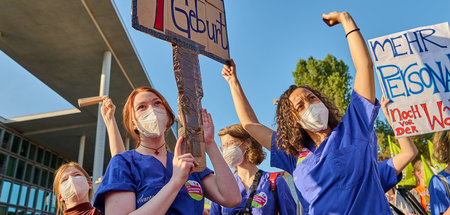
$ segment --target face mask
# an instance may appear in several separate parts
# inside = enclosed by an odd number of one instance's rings
[[[239,146],[230,146],[223,149],[223,157],[226,163],[231,167],[235,167],[239,165],[243,162],[244,157],[242,156],[244,155],[246,151],[243,154],[242,151],[240,148],[240,144]]]
[[[307,130],[314,132],[320,131],[326,129],[328,125],[328,120],[329,112],[326,106],[322,103],[322,102],[314,104],[310,104],[308,108],[301,116],[299,122],[302,127]]]
[[[83,198],[84,195],[88,194],[89,190],[89,185],[87,180],[86,177],[82,176],[69,176],[69,178],[60,185],[60,192],[61,196],[66,202],[69,201],[76,201],[81,199],[79,198]]]
[[[138,117],[137,122],[135,122],[140,133],[147,137],[152,138],[158,137],[164,134],[168,121],[167,113],[164,109],[156,108],[150,108],[143,113],[143,114]]]

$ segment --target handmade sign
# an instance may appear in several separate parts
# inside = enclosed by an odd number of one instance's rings
[[[199,65],[198,54],[204,55],[224,64],[228,64],[227,59],[229,59],[229,48],[227,34],[223,0],[132,0],[132,26],[136,29],[172,43],[173,47],[173,60],[175,77],[178,89],[178,109],[179,124],[178,135],[184,137],[181,149],[182,153],[191,153],[195,158],[199,164],[194,170],[196,172],[202,172],[206,167],[205,146],[203,134],[202,119],[202,111],[201,100],[203,96],[203,92],[200,69]]]
[[[132,0],[132,24],[133,28],[169,42],[188,48],[199,54],[207,56],[223,64],[227,63],[226,59],[229,59],[229,47],[228,43],[224,4],[223,0]]]
[[[389,117],[393,125],[396,137],[409,136],[416,135],[450,129],[450,32],[448,23],[442,23],[440,24],[417,28],[369,40],[368,41],[374,64],[376,73],[384,96],[392,101],[388,106]]]

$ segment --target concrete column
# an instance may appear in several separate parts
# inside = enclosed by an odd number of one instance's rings
[[[80,139],[79,153],[78,156],[78,164],[81,166],[83,166],[84,154],[85,146],[86,136],[84,135],[82,135]]]
[[[104,155],[105,149],[105,145],[106,127],[103,121],[101,114],[101,109],[102,103],[100,103],[98,107],[97,127],[96,132],[96,138],[94,155],[93,174],[93,181],[94,179],[93,189],[94,193],[97,191],[99,184],[95,183],[102,177],[103,173]],[[102,72],[100,82],[100,87],[99,96],[108,95],[109,93],[110,76],[111,64],[111,52],[107,51],[103,55]]]

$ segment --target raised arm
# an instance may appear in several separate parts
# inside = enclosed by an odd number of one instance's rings
[[[122,138],[118,128],[116,120],[114,115],[115,111],[115,106],[110,98],[105,98],[103,102],[101,109],[101,113],[104,121],[106,125],[108,134],[111,157],[113,157],[117,154],[124,152],[125,150]]]
[[[410,137],[399,137],[398,140],[401,150],[401,152],[393,157],[393,162],[395,170],[397,175],[401,173],[404,168],[415,158],[418,153],[418,151],[415,145],[411,139]],[[390,101],[389,98],[387,101],[383,96],[381,100],[381,107],[384,114],[388,121],[388,122],[392,129],[393,127],[389,117],[388,112],[387,106]]]
[[[237,78],[236,71],[236,67],[232,59],[229,64],[232,66],[224,65],[222,71],[222,75],[229,84],[236,111],[239,119],[244,129],[264,147],[270,151],[271,147],[271,139],[273,132],[273,130],[259,123],[259,122],[243,91],[241,86]]]
[[[354,65],[356,69],[356,73],[354,85],[354,91],[366,99],[374,105],[376,97],[375,92],[375,87],[373,67],[373,63],[370,56],[368,49],[363,37],[358,28],[352,17],[346,12],[330,12],[332,13],[322,15],[324,21],[327,25],[332,26],[340,23],[342,24],[346,34],[350,51]]]
[[[232,173],[223,158],[214,140],[214,127],[211,115],[204,109],[202,113],[203,119],[203,123],[205,142],[206,151],[212,163],[214,168],[215,174],[210,174],[201,180],[205,190],[205,196],[212,201],[218,204],[226,207],[231,208],[238,206],[241,202],[241,195],[236,181]]]
[[[108,192],[105,197],[105,214],[112,215],[123,215],[127,214],[134,215],[146,215],[148,214],[161,215],[165,214],[172,204],[181,188],[187,180],[189,175],[193,172],[194,167],[198,164],[190,153],[181,155],[181,143],[183,138],[180,138],[177,142],[174,152],[173,165],[173,174],[170,180],[161,190],[139,209],[136,209],[136,194],[128,191]]]

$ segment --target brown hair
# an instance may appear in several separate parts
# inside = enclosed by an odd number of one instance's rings
[[[59,187],[62,174],[68,169],[68,168],[73,167],[81,171],[86,178],[88,182],[92,182],[88,174],[78,163],[74,162],[70,162],[60,166],[56,172],[53,184],[53,192],[56,197],[57,195],[57,203],[58,205],[56,214],[65,210],[66,210],[66,206],[64,200],[59,198],[60,192]],[[90,187],[89,192],[89,201],[92,201],[93,191]]]
[[[283,148],[285,152],[289,155],[290,154],[297,156],[301,148],[305,146],[305,144],[312,140],[310,137],[297,121],[297,118],[294,114],[294,108],[292,103],[289,99],[289,97],[295,90],[299,88],[303,88],[309,90],[321,100],[327,108],[329,112],[328,126],[332,129],[336,127],[341,120],[342,116],[340,114],[338,109],[332,101],[318,91],[312,88],[307,86],[303,86],[291,85],[280,97],[276,112],[277,134],[278,138],[277,145],[278,148]]]
[[[423,166],[422,161],[423,160],[418,160],[414,163],[413,170],[413,174],[415,178],[416,182],[416,185],[419,185],[419,179],[417,175],[416,176],[416,172],[420,171],[421,167]]]
[[[126,130],[133,138],[137,143],[135,148],[139,147],[140,143],[139,132],[138,130],[134,128],[134,121],[133,123],[134,115],[134,100],[137,94],[141,92],[151,92],[158,96],[161,100],[166,110],[169,119],[166,130],[171,127],[174,123],[175,121],[175,117],[168,103],[164,97],[157,91],[154,89],[150,87],[141,87],[132,91],[127,100],[124,107],[123,112],[123,123]]]
[[[444,163],[449,163],[450,161],[450,132],[448,131],[439,131],[434,134],[433,139],[433,149],[434,151],[432,156],[437,162]]]
[[[245,143],[246,140],[250,140],[251,144],[247,146],[248,151],[245,153],[244,158],[248,161],[253,164],[258,165],[264,160],[266,155],[262,148],[261,144],[260,144],[252,137],[250,135],[247,131],[245,131],[241,124],[235,124],[220,130],[218,133],[219,136],[229,135],[240,140]]]

